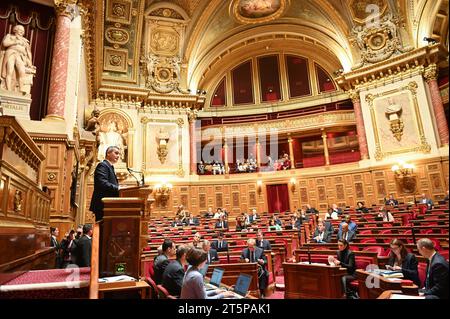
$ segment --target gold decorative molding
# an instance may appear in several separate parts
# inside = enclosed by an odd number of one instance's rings
[[[414,81],[412,81],[405,86],[376,94],[368,94],[365,99],[369,106],[371,117],[375,140],[375,152],[374,156],[377,161],[381,160],[385,157],[410,152],[415,152],[430,153],[431,148],[426,139],[418,104],[417,93],[418,84]],[[419,135],[419,141],[418,146],[412,147],[408,147],[385,152],[382,149],[382,143],[380,138],[374,105],[374,100],[378,98],[388,96],[398,92],[406,91],[405,90],[409,91],[411,93],[413,105],[414,114],[417,124],[417,128]]]
[[[75,8],[78,0],[54,0],[55,8],[57,16],[65,16],[72,20],[76,17],[78,13],[77,12]]]
[[[425,68],[423,75],[427,83],[431,81],[436,81],[438,77],[438,68],[436,64],[431,64]]]
[[[353,104],[358,103],[360,103],[360,92],[356,90],[350,90],[347,92],[350,99],[351,99]]]

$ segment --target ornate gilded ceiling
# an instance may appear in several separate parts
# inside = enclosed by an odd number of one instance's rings
[[[418,47],[423,46],[420,37],[425,34],[447,38],[448,14],[442,7],[448,0],[289,0],[176,0],[172,1],[150,0],[78,0],[84,11],[85,46],[91,94],[92,98],[115,99],[132,103],[144,101],[151,104],[165,103],[166,97],[177,98],[181,107],[201,107],[203,99],[194,93],[199,88],[207,87],[217,73],[236,63],[250,51],[260,55],[267,51],[294,52],[309,51],[330,62],[328,73],[340,68],[349,71],[353,68],[366,66]],[[425,18],[420,16],[434,12],[439,27],[433,29],[434,20],[429,16]]]

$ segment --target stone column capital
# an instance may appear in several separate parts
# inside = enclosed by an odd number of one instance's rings
[[[423,77],[425,78],[426,82],[434,81],[437,80],[438,76],[438,69],[436,64],[431,64],[424,69]]]
[[[67,17],[72,21],[79,13],[79,12],[77,8],[77,4],[78,0],[54,0],[55,8],[57,16],[63,16]]]
[[[352,101],[354,103],[360,103],[360,98],[359,91],[355,90],[349,90],[347,93],[349,97]]]

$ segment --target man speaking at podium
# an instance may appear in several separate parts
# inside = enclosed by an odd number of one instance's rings
[[[117,163],[120,157],[120,149],[116,146],[109,146],[106,150],[105,160],[104,160],[97,165],[94,175],[94,189],[90,206],[90,210],[95,214],[95,220],[98,221],[103,218],[103,213],[104,205],[101,198],[108,197],[119,197],[119,184],[114,169],[114,164]]]

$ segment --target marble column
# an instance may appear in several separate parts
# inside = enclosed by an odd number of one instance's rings
[[[327,142],[327,137],[326,132],[323,128],[322,130],[322,136],[321,136],[323,140],[324,150],[325,161],[325,165],[328,166],[330,165],[329,154]]]
[[[446,146],[449,142],[449,133],[447,121],[439,88],[437,80],[438,76],[438,69],[436,64],[432,64],[425,68],[424,75],[423,75],[426,81],[429,88],[434,113],[441,146]]]
[[[369,155],[366,135],[365,131],[365,127],[362,112],[361,105],[360,96],[358,91],[350,90],[348,93],[350,98],[352,101],[354,109],[358,139],[359,147],[361,158],[364,160],[369,158]]]
[[[290,136],[290,134],[288,134],[289,153],[290,157],[291,164],[291,168],[295,168],[295,160],[293,146],[293,140]]]
[[[55,2],[56,16],[56,31],[54,41],[53,54],[50,75],[50,80],[49,97],[46,118],[64,119],[64,115],[66,92],[66,86],[68,70],[69,58],[70,32],[70,27],[71,21],[76,17],[75,0],[63,0]]]
[[[261,150],[259,139],[260,138],[256,137],[256,157],[257,167],[257,171],[259,171],[261,166],[261,159],[260,148]]]
[[[225,174],[229,174],[229,167],[228,150],[228,144],[226,139],[224,139],[223,151],[224,153],[224,162]]]
[[[196,122],[196,118],[195,114],[190,113],[189,116],[189,124],[190,146],[190,174],[192,175],[196,175],[197,173],[197,143],[196,128],[195,124]]]

